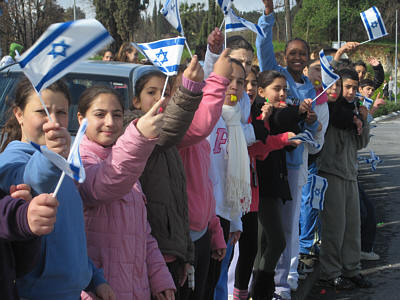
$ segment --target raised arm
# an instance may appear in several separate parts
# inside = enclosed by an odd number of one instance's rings
[[[165,110],[164,115],[164,122],[158,143],[162,150],[179,144],[186,133],[191,124],[196,111],[197,110],[202,99],[202,91],[204,76],[204,72],[198,61],[197,56],[193,56],[190,65],[187,67],[182,76],[182,85],[175,93]]]
[[[162,126],[163,114],[158,113],[163,101],[159,100],[147,113],[138,120],[131,122],[126,129],[123,135],[119,137],[116,143],[112,148],[107,157],[98,157],[89,150],[92,146],[102,148],[102,146],[88,140],[86,135],[81,144],[82,159],[85,166],[86,176],[85,182],[79,185],[79,190],[86,205],[97,205],[120,199],[129,192],[142,173],[146,164],[148,158],[152,152],[157,141],[156,137],[159,135]]]
[[[377,89],[381,86],[384,81],[384,71],[383,67],[379,61],[374,57],[369,57],[367,60],[374,70],[374,87],[375,91]]]
[[[229,58],[229,51],[227,48],[220,56],[214,66],[214,71],[206,81],[206,83],[203,89],[203,97],[197,111],[196,112],[192,122],[185,136],[179,146],[181,148],[193,145],[208,137],[221,115],[226,90],[229,84],[228,78],[232,71],[232,67]]]
[[[258,24],[263,30],[265,34],[265,38],[259,35],[258,34],[256,40],[257,56],[259,60],[260,70],[263,71],[277,69],[279,69],[275,56],[272,42],[273,32],[272,34],[273,27],[275,20],[273,12],[273,0],[264,0],[265,8],[264,14],[259,18]]]

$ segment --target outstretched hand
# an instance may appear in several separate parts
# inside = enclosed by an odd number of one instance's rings
[[[71,141],[71,137],[67,129],[63,127],[58,123],[49,121],[43,124],[43,130],[45,134],[45,140],[47,148],[52,151],[66,158],[67,158],[69,154],[70,145]]]
[[[230,78],[233,71],[231,59],[229,56],[231,50],[227,47],[221,54],[216,62],[215,62],[213,70],[215,74],[222,76],[228,79]]]
[[[360,44],[361,43],[355,42],[347,42],[347,43],[338,49],[334,57],[334,60],[339,61],[342,54],[355,50]]]
[[[367,59],[368,63],[374,67],[378,66],[380,63],[375,57],[368,57]]]
[[[156,102],[150,110],[143,116],[137,121],[136,127],[138,130],[145,138],[150,139],[157,138],[161,131],[163,124],[163,120],[164,114],[159,112],[160,108],[163,106],[165,98],[161,98],[160,100]]]
[[[273,12],[273,0],[263,0],[263,2],[265,6],[265,15],[268,15]]]
[[[183,74],[184,77],[190,80],[197,82],[202,82],[204,79],[204,71],[199,62],[198,59],[197,55],[194,55],[189,65],[185,70]]]
[[[222,50],[224,41],[224,37],[221,31],[216,27],[209,35],[207,40],[209,48],[210,51],[215,54],[219,54]]]

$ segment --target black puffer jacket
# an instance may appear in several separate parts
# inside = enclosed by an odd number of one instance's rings
[[[284,201],[291,200],[291,197],[288,183],[286,161],[286,151],[295,149],[291,147],[285,147],[284,149],[272,151],[264,161],[257,160],[257,171],[260,190],[260,198],[265,197],[281,198]],[[304,120],[304,116],[299,115],[298,106],[289,106],[285,108],[274,108],[269,120],[270,128],[269,135],[274,135],[290,131],[296,133],[300,132],[299,123]],[[254,121],[260,113],[260,109],[252,109],[252,118]],[[254,126],[256,131],[258,127]]]

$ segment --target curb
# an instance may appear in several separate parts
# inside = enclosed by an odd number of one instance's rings
[[[382,121],[390,118],[395,117],[400,115],[400,109],[399,111],[393,112],[387,115],[382,116],[374,118],[372,122],[370,123],[373,124],[374,124],[380,121]]]

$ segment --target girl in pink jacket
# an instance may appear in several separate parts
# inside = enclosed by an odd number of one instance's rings
[[[143,194],[138,180],[157,141],[163,118],[163,114],[157,113],[164,100],[160,100],[141,118],[131,122],[123,134],[123,104],[118,93],[111,88],[100,86],[87,89],[82,95],[78,107],[78,119],[80,123],[84,117],[88,119],[88,125],[86,134],[80,146],[81,156],[86,170],[86,181],[78,187],[84,203],[88,253],[96,265],[104,269],[105,277],[113,288],[118,300],[150,299],[152,295],[155,299],[174,299],[175,286],[148,224],[145,204],[146,200]]]

